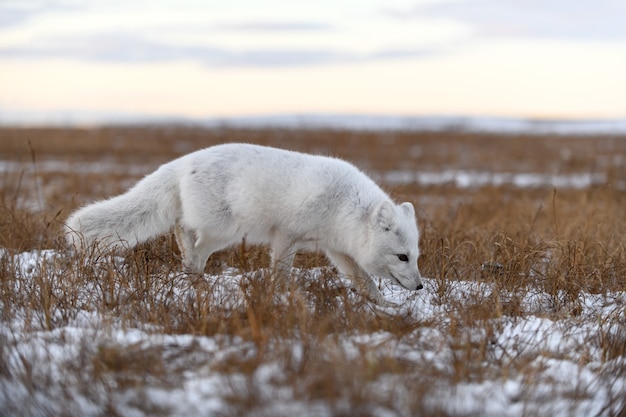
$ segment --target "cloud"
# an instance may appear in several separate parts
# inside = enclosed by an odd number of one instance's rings
[[[626,40],[626,25],[623,20],[626,15],[626,3],[620,0],[553,0],[549,2],[541,0],[473,0],[471,1],[451,1],[439,3],[420,4],[409,10],[386,9],[385,14],[397,19],[424,18],[435,18],[452,19],[469,25],[477,34],[485,36],[500,36],[579,40],[599,40],[603,41]]]
[[[297,48],[284,48],[270,47],[240,50],[208,46],[175,45],[149,40],[137,34],[103,33],[85,36],[56,37],[37,40],[24,45],[0,48],[0,57],[29,59],[52,58],[61,58],[103,62],[133,63],[160,62],[183,60],[194,60],[213,67],[269,67],[319,65],[333,63],[358,62],[385,59],[403,59],[423,56],[433,52],[422,49],[379,50],[368,53],[357,53],[345,50]]]
[[[145,62],[178,59],[189,57],[200,56],[219,52],[204,48],[194,48],[186,47],[180,48],[148,41],[134,35],[112,34],[94,34],[96,35],[51,37],[32,41],[25,45],[0,48],[0,56],[15,58],[67,58],[100,61],[125,62]]]
[[[56,12],[63,12],[79,10],[82,9],[76,4],[61,0],[31,0],[27,1],[15,0],[4,0],[0,2],[0,29],[18,26],[26,22],[34,17],[43,15],[47,13]]]
[[[316,31],[324,31],[333,29],[333,26],[325,23],[318,22],[296,21],[292,22],[286,21],[276,21],[272,22],[256,21],[249,21],[251,22],[237,23],[232,23],[218,24],[214,26],[214,29],[247,32],[293,32]]]
[[[368,20],[362,17],[346,20],[346,14],[328,15],[328,6],[319,8],[283,10],[276,14],[277,4],[253,5],[242,11],[231,5],[227,7],[205,6],[203,2],[183,2],[179,9],[165,10],[162,5],[154,7],[139,7],[136,3],[119,0],[100,2],[92,0],[0,0],[0,39],[0,59],[69,59],[95,62],[140,63],[183,61],[195,61],[211,67],[287,67],[419,58],[433,53],[409,25],[396,32],[390,21]],[[147,5],[148,1],[140,0],[139,5]]]
[[[0,28],[15,26],[29,19],[32,14],[31,11],[12,8],[4,5],[0,5]]]
[[[321,49],[317,50],[283,49],[259,49],[226,53],[222,60],[215,62],[208,61],[208,65],[215,64],[225,66],[252,66],[259,67],[292,66],[314,65],[353,60],[353,57],[349,54]]]

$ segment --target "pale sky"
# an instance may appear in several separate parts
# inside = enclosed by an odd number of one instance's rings
[[[339,114],[489,116],[544,118],[626,118],[626,2],[622,0],[317,0],[313,1],[281,0],[0,0],[0,122],[22,117],[48,121],[71,120],[102,114],[200,118],[286,114]]]

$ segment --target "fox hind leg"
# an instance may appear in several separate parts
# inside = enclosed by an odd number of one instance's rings
[[[219,248],[215,248],[210,238],[178,223],[175,228],[175,236],[181,252],[184,271],[188,273],[203,275],[206,263],[210,255]]]

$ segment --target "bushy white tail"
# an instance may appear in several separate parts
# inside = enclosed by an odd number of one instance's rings
[[[126,193],[106,200],[99,201],[81,208],[70,215],[66,222],[65,230],[68,243],[80,251],[95,246],[101,250],[109,250],[121,247],[132,247],[153,237],[167,232],[173,226],[180,215],[180,202],[178,180],[169,163],[143,179]]]

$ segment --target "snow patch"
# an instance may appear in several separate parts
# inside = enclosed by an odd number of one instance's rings
[[[276,382],[284,380],[284,363],[266,362],[249,375],[221,372],[218,366],[230,357],[244,358],[256,352],[253,344],[237,337],[162,334],[158,328],[129,328],[99,314],[89,305],[93,294],[88,288],[82,293],[87,298],[77,305],[84,306],[63,324],[49,331],[26,323],[24,314],[16,314],[13,320],[0,322],[0,414],[97,416],[107,412],[105,407],[113,405],[117,413],[128,416],[145,416],[144,410],[152,408],[166,415],[186,416],[228,414],[231,410],[227,398],[235,391],[256,390],[250,393],[266,400],[258,415],[327,415],[343,407],[340,402],[332,406],[322,401],[304,403],[294,397],[294,387]],[[625,293],[583,294],[579,316],[554,320],[540,314],[543,294],[528,295],[522,302],[530,313],[522,317],[503,317],[492,324],[498,331],[489,336],[479,329],[463,328],[469,344],[487,341],[490,356],[502,363],[502,369],[495,369],[493,378],[474,381],[470,378],[455,384],[433,383],[434,392],[423,405],[424,409],[441,410],[450,415],[515,416],[531,415],[574,416],[607,415],[614,411],[602,408],[612,399],[625,397],[626,391],[624,378],[625,356],[606,359],[598,345],[588,342],[599,335],[601,323],[611,323],[623,332]],[[365,346],[372,356],[369,360],[374,364],[378,353],[390,354],[407,364],[424,365],[446,372],[457,354],[445,331],[449,323],[449,306],[438,301],[436,280],[424,279],[424,291],[410,292],[383,282],[381,289],[387,299],[398,304],[398,308],[371,307],[369,314],[386,314],[413,318],[420,324],[408,336],[399,338],[384,331],[339,335],[337,343],[327,342],[329,355],[337,348],[347,358],[359,358]],[[147,380],[137,389],[130,383],[125,388],[105,379],[93,382],[86,379],[96,362],[81,363],[82,358],[99,358],[109,347],[112,351],[128,349],[144,354],[158,350],[166,360],[165,366],[175,367],[181,357],[195,365],[187,367],[177,383],[163,383],[157,378]],[[49,250],[11,254],[3,249],[0,256],[15,267],[17,284],[28,285],[66,255]],[[233,268],[221,274],[205,277],[231,309],[245,303],[238,284],[245,276]],[[447,296],[462,303],[469,293],[489,295],[494,289],[491,284],[472,281],[448,282]],[[375,392],[393,394],[394,398],[410,398],[410,387],[399,384],[395,375],[389,374],[372,382]],[[511,357],[526,357],[535,379],[531,384],[520,373],[507,372],[506,365]],[[302,362],[305,352],[297,340],[283,340],[283,344],[294,363]],[[177,283],[169,296],[194,298],[193,289],[181,280],[172,280]],[[312,280],[318,279],[325,270],[318,268],[310,270],[295,270],[294,274]],[[41,381],[45,390],[23,384],[18,376],[30,372],[32,381]],[[599,378],[601,372],[612,367],[621,370],[615,378]],[[373,415],[393,415],[390,410],[378,409]],[[141,376],[129,375],[129,381]]]

